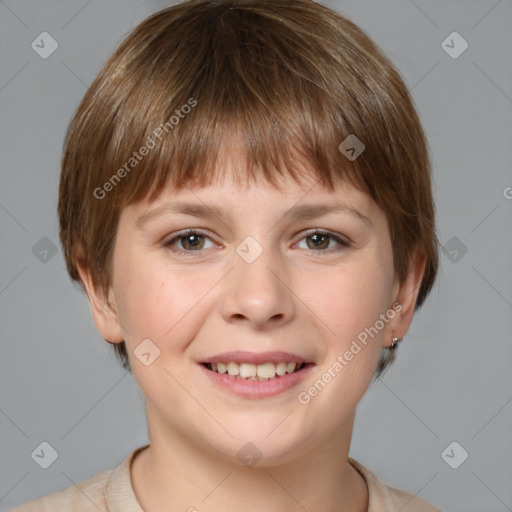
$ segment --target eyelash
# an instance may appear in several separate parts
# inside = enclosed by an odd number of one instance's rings
[[[314,252],[331,254],[333,252],[337,252],[351,247],[352,243],[347,240],[343,239],[328,231],[316,229],[311,229],[306,231],[304,236],[299,241],[299,242],[316,234],[328,237],[338,243],[340,247],[322,250],[323,249],[318,250],[310,249],[310,251]],[[178,233],[171,239],[164,243],[164,247],[168,248],[174,252],[184,254],[191,256],[195,253],[199,253],[203,250],[190,250],[180,249],[174,246],[174,244],[184,237],[192,235],[200,235],[211,240],[211,237],[206,233],[198,229],[188,229]]]

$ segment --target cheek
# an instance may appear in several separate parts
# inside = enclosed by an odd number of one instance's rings
[[[323,327],[332,348],[338,350],[344,349],[358,334],[374,324],[390,305],[388,301],[392,283],[389,262],[381,261],[374,257],[365,257],[344,267],[340,267],[329,272],[319,272],[315,275],[309,275],[303,278],[301,287],[304,300],[322,321]]]
[[[301,400],[309,400],[319,413],[328,410],[332,422],[326,421],[325,428],[329,429],[358,404],[370,384],[382,348],[382,329],[378,332],[370,331],[388,307],[387,300],[389,296],[391,278],[388,263],[382,264],[372,257],[371,263],[360,261],[361,265],[352,265],[323,276],[315,281],[317,285],[314,292],[310,292],[306,304],[315,304],[314,311],[321,320],[321,328],[325,336],[325,353],[320,367],[313,378],[303,386],[300,404],[308,403]]]
[[[167,264],[151,258],[134,257],[119,264],[116,292],[119,319],[127,333],[125,341],[134,347],[144,339],[149,338],[162,350],[177,349],[181,348],[171,341],[181,340],[181,344],[186,344],[193,336],[193,329],[200,324],[197,317],[201,312],[201,299],[215,283],[213,277],[206,278],[202,273],[172,268]]]

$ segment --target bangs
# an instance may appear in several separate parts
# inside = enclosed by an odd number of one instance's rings
[[[138,42],[140,53],[128,52],[119,87],[124,83],[133,84],[115,110],[115,123],[107,159],[112,166],[105,169],[96,188],[118,173],[108,198],[124,206],[146,199],[154,200],[168,184],[179,189],[186,186],[206,186],[222,178],[223,168],[219,161],[220,148],[230,147],[239,152],[243,147],[243,171],[233,177],[240,185],[261,179],[277,187],[277,177],[288,175],[298,182],[304,171],[332,191],[336,183],[347,180],[357,187],[368,190],[356,166],[339,151],[338,146],[350,134],[355,132],[363,139],[362,128],[349,120],[350,112],[362,109],[360,103],[348,94],[337,98],[331,96],[335,84],[326,84],[326,77],[320,72],[333,59],[325,50],[305,42],[297,49],[297,30],[292,21],[274,20],[266,10],[265,15],[249,11],[220,10],[210,7],[211,14],[202,17],[197,13],[179,21],[179,27],[169,26],[151,39]],[[187,40],[179,46],[176,31],[187,33]],[[147,155],[140,157],[140,149],[145,147]],[[344,105],[348,115],[340,111],[340,104]],[[121,168],[122,179],[117,180]]]

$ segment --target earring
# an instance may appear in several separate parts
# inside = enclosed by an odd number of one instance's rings
[[[392,351],[396,349],[398,345],[398,343],[404,338],[399,338],[393,337],[392,340],[392,344],[387,348]]]

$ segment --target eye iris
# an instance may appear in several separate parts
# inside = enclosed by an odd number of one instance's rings
[[[182,244],[185,249],[189,248],[196,249],[201,248],[204,243],[204,239],[202,244],[199,239],[202,239],[202,235],[194,234],[190,234],[181,237]],[[189,245],[189,247],[186,246]]]
[[[204,237],[200,234],[192,233],[180,237],[180,241],[185,249],[193,249],[197,250],[202,248],[204,244]],[[328,247],[330,238],[328,235],[320,233],[316,233],[306,238],[308,242],[307,244],[309,248],[316,249],[320,248],[322,249]],[[312,240],[312,244],[308,241]]]
[[[310,246],[310,248],[325,248],[328,246],[329,240],[328,236],[321,234],[317,233],[308,237],[308,241],[310,238],[313,242],[313,246],[312,247]],[[310,245],[309,243],[307,244]]]

